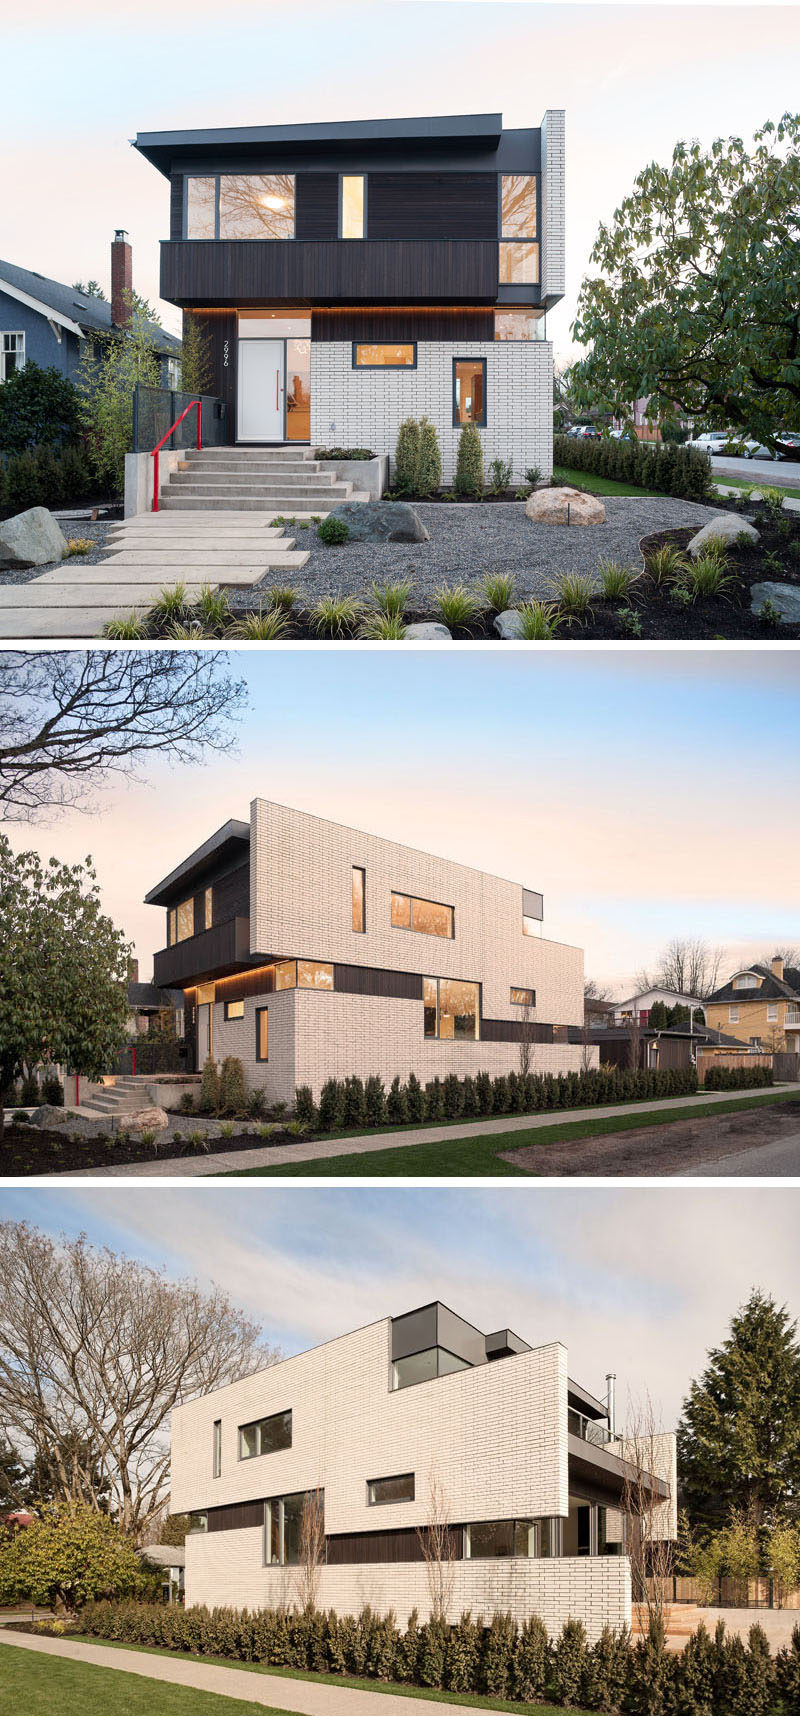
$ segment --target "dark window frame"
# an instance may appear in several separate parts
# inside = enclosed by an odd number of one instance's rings
[[[468,420],[474,427],[486,427],[488,420],[488,394],[487,357],[475,357],[462,354],[452,358],[452,426],[460,429],[468,425],[458,416],[458,407],[456,386],[457,380],[457,365],[466,363],[482,366],[483,378],[483,402],[482,417]]]
[[[337,235],[339,240],[345,243],[360,242],[351,238],[344,238],[342,229],[343,225],[343,178],[361,178],[363,182],[363,232],[361,236],[361,242],[368,237],[368,174],[355,172],[339,172],[338,177],[338,194]]]
[[[270,1454],[287,1451],[293,1447],[293,1413],[291,1408],[287,1408],[264,1415],[255,1420],[247,1421],[237,1426],[237,1453],[239,1462],[248,1462],[253,1459],[266,1457]],[[259,1449],[257,1454],[243,1454],[241,1440],[243,1432],[273,1421],[273,1420],[288,1418],[289,1422],[289,1441],[279,1448],[264,1450]]]
[[[222,1420],[216,1420],[213,1424],[212,1457],[212,1477],[216,1480],[222,1476],[222,1447],[221,1442]]]
[[[415,1500],[415,1472],[409,1472],[372,1479],[366,1482],[367,1505],[371,1507],[401,1505],[407,1502]],[[399,1497],[376,1498],[371,1492],[374,1486],[388,1482],[396,1483],[405,1480],[410,1480],[411,1495]]]
[[[534,989],[528,986],[522,985],[510,985],[510,1005],[535,1007],[536,1003],[536,993]],[[522,1001],[518,1000],[514,992],[515,990],[519,993],[523,993],[528,999]]]
[[[427,972],[423,978],[423,982],[436,982],[436,1030],[434,1034],[425,1031],[425,1012],[431,1010],[426,1006],[423,986],[423,1040],[429,1042],[444,1042],[448,1043],[482,1041],[482,984],[480,980],[435,976]],[[476,1026],[476,1033],[474,1037],[458,1036],[454,1033],[453,1037],[441,1037],[441,984],[450,982],[464,984],[477,989]]]
[[[255,1008],[255,1057],[257,1063],[266,1064],[269,1059],[269,1025],[268,1020],[269,1006],[264,1006]],[[267,1056],[261,1055],[261,1014],[267,1014]]]
[[[224,1021],[235,1020],[244,1018],[244,998],[229,1000],[225,1000],[224,1005]],[[243,1011],[232,1014],[229,1009],[233,1007],[239,1008]]]
[[[248,173],[246,168],[242,174],[230,173],[226,174],[221,171],[189,171],[183,173],[182,202],[182,240],[194,243],[220,243],[220,230],[221,178],[225,176],[237,177],[258,175]],[[188,193],[189,181],[195,178],[215,180],[214,203],[214,236],[208,239],[188,238]],[[226,242],[259,243],[298,243],[296,236],[297,220],[297,170],[288,175],[293,179],[293,230],[291,238],[273,239],[264,234],[248,239],[227,240]]]
[[[402,892],[398,889],[390,888],[390,929],[412,934],[427,934],[429,939],[436,941],[450,940],[455,941],[456,937],[455,914],[455,907],[446,902],[427,899]],[[413,906],[415,901],[424,905],[435,906],[450,912],[451,934],[446,937],[437,936],[434,932],[430,932],[416,928],[413,921]],[[392,899],[395,897],[409,900],[409,925],[396,924],[392,921]]]
[[[410,373],[417,369],[418,358],[418,341],[400,340],[394,341],[382,339],[374,340],[352,340],[351,367],[355,372],[368,371],[400,371]],[[411,347],[413,354],[413,362],[409,364],[358,364],[356,355],[359,347],[372,345],[377,346],[396,346]]]

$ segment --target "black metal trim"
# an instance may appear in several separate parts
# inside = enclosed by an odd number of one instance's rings
[[[394,342],[385,340],[373,341],[352,341],[351,368],[357,371],[399,371],[410,372],[417,369],[417,342],[402,340]],[[411,346],[413,353],[413,362],[409,364],[358,364],[356,357],[358,347],[372,345],[381,346],[393,344],[399,346]]]
[[[457,367],[458,363],[466,363],[481,364],[483,373],[483,412],[481,418],[468,420],[474,427],[487,427],[488,382],[487,373],[487,357],[472,357],[464,355],[452,358],[452,396],[453,426],[460,429],[468,425],[458,416],[458,407],[456,393]]]
[[[268,1020],[269,1006],[267,1005],[255,1009],[255,1058],[257,1063],[266,1064],[269,1059],[269,1027]],[[267,1055],[263,1056],[260,1052],[260,1018],[262,1014],[267,1014]]]

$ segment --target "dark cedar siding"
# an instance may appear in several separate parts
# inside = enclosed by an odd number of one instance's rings
[[[225,441],[232,445],[236,438],[236,392],[237,318],[235,310],[200,310],[195,312],[196,322],[208,346],[210,377],[207,391],[223,400],[225,407]]]
[[[178,172],[173,172],[170,181],[170,240],[180,240],[183,236],[183,209],[184,187],[184,175]]]
[[[326,1538],[327,1564],[333,1566],[356,1566],[365,1564],[418,1562],[424,1559],[422,1547],[415,1527],[381,1532],[342,1534]],[[452,1559],[463,1559],[463,1532],[457,1527],[452,1530]]]
[[[164,241],[161,246],[160,296],[184,306],[225,305],[254,306],[309,301],[325,304],[426,303],[494,304],[498,288],[498,252],[496,240],[453,240],[434,237],[423,240],[276,240]]]
[[[423,979],[420,974],[351,965],[335,964],[334,969],[334,989],[339,992],[402,999],[423,1000]]]
[[[321,343],[334,341],[363,342],[451,341],[493,340],[494,318],[492,309],[464,307],[452,309],[443,306],[430,309],[407,307],[399,309],[361,310],[356,307],[339,310],[329,309],[312,310],[312,340]]]
[[[339,176],[334,173],[305,173],[297,175],[295,211],[296,238],[300,240],[323,239],[337,239],[339,218]]]
[[[237,916],[248,916],[250,908],[250,867],[248,861],[228,873],[213,884],[214,888],[213,902],[214,908],[214,921],[226,919]]]
[[[481,1037],[484,1041],[518,1043],[527,1040],[540,1043],[553,1043],[556,1039],[556,1028],[551,1024],[542,1024],[530,1023],[526,1026],[523,1020],[495,1020],[483,1018],[480,1027]]]
[[[241,1529],[255,1526],[259,1527],[263,1524],[264,1514],[264,1501],[253,1501],[237,1504],[232,1504],[208,1509],[208,1532],[233,1529]]]
[[[369,238],[420,239],[498,239],[498,180],[496,174],[443,173],[371,173],[368,179],[367,206],[367,229]]]
[[[237,917],[174,945],[156,952],[154,958],[154,980],[160,987],[185,987],[234,972],[249,960],[249,921],[247,917]]]

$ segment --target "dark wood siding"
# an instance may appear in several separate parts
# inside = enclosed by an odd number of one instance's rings
[[[326,1538],[327,1565],[355,1566],[364,1564],[418,1562],[424,1559],[418,1535],[413,1527],[379,1532],[340,1534]],[[463,1532],[457,1527],[452,1530],[452,1559],[463,1559]]]
[[[184,175],[178,172],[173,172],[170,181],[170,240],[180,240],[183,236],[183,215]]]
[[[237,349],[237,319],[235,310],[193,311],[208,346],[210,375],[208,391],[222,399],[225,406],[225,440],[231,445],[236,440],[236,371]]]
[[[400,309],[361,310],[357,307],[316,309],[312,313],[312,339],[317,342],[343,341],[390,342],[429,340],[452,340],[457,341],[492,340],[494,332],[494,315],[491,309],[480,307],[453,308],[442,306],[427,308],[404,307]]]
[[[482,1040],[493,1042],[521,1042],[527,1040],[540,1043],[552,1043],[555,1039],[555,1031],[552,1024],[528,1023],[527,1028],[523,1020],[495,1020],[483,1018],[480,1027]]]
[[[407,173],[373,173],[369,175],[367,201],[367,230],[369,238],[423,239],[496,239],[498,232],[498,182],[496,173]]]
[[[263,1524],[264,1512],[264,1501],[252,1501],[236,1504],[231,1504],[208,1509],[208,1532],[233,1529],[241,1529],[255,1526],[259,1527]]]
[[[339,176],[334,173],[304,173],[296,175],[295,231],[297,240],[324,239],[338,239]]]
[[[395,998],[419,1000],[423,999],[423,977],[414,973],[350,965],[336,964],[334,968],[334,989],[339,992]]]
[[[249,962],[249,918],[236,917],[174,945],[156,952],[154,958],[154,980],[159,987],[182,987],[224,975]]]
[[[214,921],[227,919],[237,916],[248,916],[250,908],[250,867],[248,862],[238,867],[213,883],[214,892],[213,897]]]
[[[248,306],[316,301],[322,303],[495,303],[498,289],[498,253],[496,241],[457,241],[433,238],[424,241],[396,240],[164,241],[161,246],[160,294],[167,300],[186,306]]]

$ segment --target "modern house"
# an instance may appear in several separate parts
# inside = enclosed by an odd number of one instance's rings
[[[154,982],[161,989],[183,989],[186,1033],[195,1035],[198,1070],[209,1055],[241,1057],[250,1083],[265,1086],[269,1100],[293,1101],[297,1085],[310,1085],[316,1096],[327,1077],[378,1074],[387,1082],[414,1072],[423,1083],[438,1075],[518,1071],[523,1048],[536,1072],[576,1071],[582,1063],[583,951],[542,938],[543,899],[534,889],[258,798],[248,822],[229,821],[146,894],[147,902],[165,910],[165,946],[155,955]]]
[[[510,462],[517,481],[534,465],[548,476],[552,468],[552,346],[546,342],[546,313],[564,293],[564,113],[551,109],[538,128],[504,130],[500,114],[151,133],[137,135],[135,146],[170,183],[170,229],[161,247],[161,296],[196,318],[211,350],[214,391],[224,400],[228,442],[254,446],[366,448],[377,454],[393,454],[401,421],[428,415],[439,432],[445,482],[453,477],[459,432],[466,422],[479,426],[486,465],[494,456]]]
[[[185,1567],[186,1603],[258,1608],[297,1602],[315,1550],[320,1563],[316,1604],[348,1614],[367,1603],[381,1614],[393,1609],[402,1626],[415,1606],[424,1620],[432,1608],[425,1531],[436,1522],[445,1529],[450,1619],[468,1609],[487,1620],[498,1609],[522,1621],[536,1613],[554,1634],[570,1616],[583,1620],[591,1639],[631,1620],[631,1577],[627,1552],[632,1449],[615,1431],[613,1377],[608,1376],[608,1399],[600,1399],[569,1376],[567,1349],[558,1341],[534,1348],[507,1328],[487,1335],[438,1301],[398,1317],[386,1317],[183,1405],[172,1413],[171,1507],[191,1515]],[[649,1535],[671,1540],[676,1534],[675,1437],[665,1434],[640,1445],[636,1457]]]
[[[734,1027],[737,1036],[756,1050],[800,1053],[800,968],[785,967],[782,957],[776,955],[769,965],[758,963],[735,972],[725,984],[714,992],[704,1004],[708,1022],[723,1031]]]
[[[92,295],[11,263],[0,261],[0,384],[31,360],[42,368],[55,368],[63,375],[73,380],[87,344],[92,344],[98,335],[110,336],[121,335],[131,319],[130,293],[132,289],[132,252],[125,231],[118,231],[111,246],[111,300]],[[152,322],[152,341],[159,358],[162,385],[170,389],[179,387],[181,341]]]

